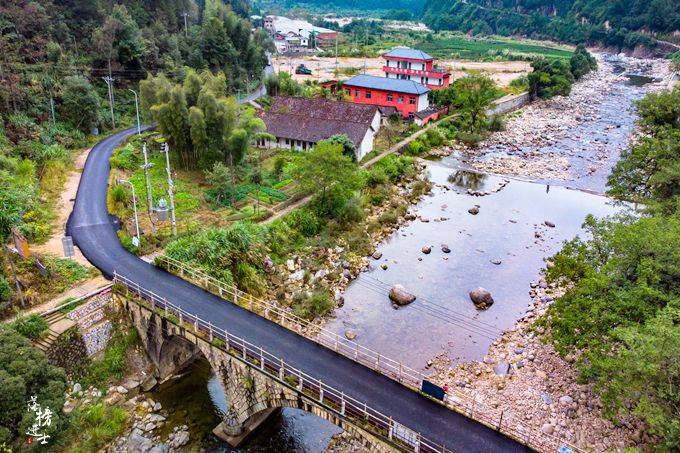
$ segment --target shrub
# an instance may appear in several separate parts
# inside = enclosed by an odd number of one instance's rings
[[[326,313],[332,309],[334,305],[328,292],[320,290],[318,290],[309,295],[302,293],[297,293],[293,299],[293,310],[296,315],[306,319],[311,320]]]
[[[10,299],[12,294],[12,290],[10,285],[5,276],[1,275],[0,276],[0,302],[9,301]]]
[[[72,419],[72,425],[69,430],[68,435],[74,445],[69,446],[68,451],[79,452],[97,451],[109,443],[124,432],[128,416],[124,409],[116,406],[107,406],[103,403],[98,403],[91,406],[76,410]]]
[[[501,116],[499,115],[494,115],[491,119],[488,126],[489,131],[494,132],[504,131],[505,129],[505,122]]]
[[[290,227],[296,230],[306,237],[311,237],[319,233],[322,228],[322,224],[314,212],[308,209],[297,209],[290,213],[286,219],[286,221]]]
[[[348,225],[351,223],[358,223],[362,221],[364,217],[364,211],[361,205],[361,201],[356,197],[351,197],[346,203],[342,210],[338,216],[338,220],[341,224]]]
[[[40,338],[44,335],[48,328],[48,323],[42,316],[35,314],[17,320],[12,323],[12,328],[17,332],[27,338],[35,340]]]

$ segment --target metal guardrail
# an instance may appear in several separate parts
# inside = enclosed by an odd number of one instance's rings
[[[385,356],[302,318],[287,309],[254,297],[203,272],[165,255],[159,255],[155,260],[155,264],[167,271],[186,279],[219,297],[230,297],[233,303],[262,316],[323,346],[335,351],[396,381],[415,391],[420,393],[424,374],[405,365],[401,362]],[[476,394],[472,397],[456,390],[449,388],[442,403],[449,408],[504,434],[519,442],[539,451],[556,451],[565,446],[574,452],[586,452],[559,437],[529,428],[522,422],[504,414],[502,410],[490,408],[479,401]]]
[[[446,447],[424,437],[415,431],[395,421],[390,417],[372,408],[366,403],[355,399],[313,377],[299,369],[291,366],[282,359],[249,342],[243,338],[234,335],[188,312],[114,271],[113,283],[123,285],[128,295],[132,293],[141,299],[149,302],[153,308],[161,309],[167,320],[171,315],[176,317],[176,325],[192,328],[196,334],[204,335],[205,339],[217,347],[221,347],[251,366],[257,368],[271,378],[301,393],[314,402],[320,404],[346,418],[356,421],[358,426],[365,427],[367,423],[374,428],[371,432],[387,439],[403,450],[418,452],[451,452]],[[222,340],[223,345],[216,345],[216,339]]]

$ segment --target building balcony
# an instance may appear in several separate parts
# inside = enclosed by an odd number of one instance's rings
[[[425,70],[410,69],[406,68],[401,68],[389,66],[383,66],[383,71],[386,73],[424,77],[435,78],[440,79],[450,75],[450,73],[440,69],[435,68],[429,71]]]

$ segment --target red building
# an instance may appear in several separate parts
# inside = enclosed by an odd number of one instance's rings
[[[355,103],[368,104],[386,107],[394,107],[401,113],[403,117],[413,119],[416,113],[426,110],[429,106],[428,95],[430,89],[416,82],[402,79],[364,75],[358,75],[342,83],[342,87],[346,94],[350,96]]]
[[[451,74],[434,66],[434,58],[423,51],[403,47],[399,47],[392,50],[383,56],[386,61],[383,70],[387,78],[407,80],[414,81],[431,89],[440,89],[449,86]]]

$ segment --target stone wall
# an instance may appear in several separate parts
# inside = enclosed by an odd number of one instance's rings
[[[89,362],[86,346],[82,336],[75,326],[60,335],[46,352],[49,363],[63,368],[69,376],[78,376],[80,372]]]
[[[84,341],[86,352],[88,356],[92,356],[104,350],[111,336],[112,328],[112,324],[106,317],[106,312],[105,308],[109,306],[113,295],[109,289],[90,298],[85,302],[68,313],[67,317],[76,323]]]
[[[527,104],[531,101],[528,91],[517,95],[508,95],[494,101],[489,109],[485,112],[487,116],[492,116],[505,114],[512,111],[520,108]]]

